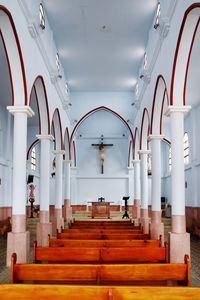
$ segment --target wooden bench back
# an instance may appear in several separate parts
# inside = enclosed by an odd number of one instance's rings
[[[49,247],[76,247],[74,248],[81,247],[113,247],[117,248],[122,247],[148,247],[146,248],[155,247],[161,247],[161,245],[162,245],[160,240],[123,240],[123,244],[120,240],[106,240],[108,241],[102,240],[80,240],[60,239],[50,239],[50,235],[49,238]]]
[[[16,264],[16,254],[14,253],[11,259],[11,283],[18,283],[22,281],[34,281],[34,283],[48,282],[69,283],[78,284],[82,283],[102,285],[107,284],[116,285],[132,285],[145,282],[145,285],[153,282],[158,285],[163,285],[165,281],[171,280],[180,281],[186,285],[190,285],[190,265],[188,255],[185,259],[185,264],[103,264],[99,265],[93,264]]]
[[[83,230],[81,229],[85,229],[96,230],[94,229],[103,230],[141,230],[140,226],[125,226],[109,225],[76,225],[72,226],[68,226],[69,229],[79,229]]]
[[[84,229],[62,229],[61,233],[86,233],[84,232],[91,233],[109,234],[138,234],[142,233],[142,230],[138,230],[134,229],[130,230],[124,229],[94,229],[86,228]]]
[[[58,233],[57,231],[57,239],[66,239],[93,240],[126,240],[143,239],[145,240],[150,239],[150,235],[148,234],[110,234],[92,233]]]
[[[122,287],[124,286],[83,286],[61,285],[43,285],[39,284],[35,285],[31,284],[25,284],[27,285],[19,284],[15,285],[9,284],[0,284],[0,300],[8,300],[19,299],[28,300],[30,299],[30,295],[34,295],[34,299],[57,300],[64,300],[68,299],[83,300],[99,299],[104,300],[131,300],[135,299],[144,300],[153,298],[158,300],[171,299],[175,300],[186,299],[199,299],[200,291],[200,287],[158,287],[151,287],[143,286],[142,288],[137,286],[133,287],[128,286]]]
[[[33,253],[33,263],[37,263],[42,261],[55,262],[96,262],[100,263],[111,262],[147,262],[168,262],[168,247],[167,242],[165,248],[118,248],[103,248],[99,247],[93,248],[65,248],[63,247],[59,249],[55,248],[45,248],[37,247],[37,242],[34,242]]]

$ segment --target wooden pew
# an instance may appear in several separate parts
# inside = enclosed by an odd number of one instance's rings
[[[11,219],[9,216],[7,219],[3,220],[0,221],[0,236],[3,236],[5,238],[7,237],[7,233],[11,231],[12,227],[11,226]]]
[[[102,264],[98,265],[94,264],[16,264],[17,255],[13,252],[11,259],[11,283],[18,283],[25,282],[29,283],[33,281],[35,283],[50,283],[81,284],[104,285],[155,285],[162,286],[168,284],[168,281],[178,281],[173,283],[177,285],[179,284],[190,286],[190,266],[189,257],[185,255],[185,263],[181,264]]]
[[[76,225],[74,226],[68,226],[68,228],[73,230],[76,229],[76,230],[79,229],[89,229],[93,230],[97,229],[102,230],[141,230],[140,226],[127,226],[119,225],[121,226],[113,225]]]
[[[124,229],[92,229],[88,228],[82,229],[62,229],[61,227],[61,232],[64,233],[86,233],[84,232],[91,233],[109,234],[142,234],[142,230],[138,230],[134,229],[130,230]]]
[[[150,239],[150,235],[148,234],[110,234],[92,233],[69,233],[71,232],[65,233],[58,233],[57,231],[57,239],[67,239],[92,240],[92,239],[97,240],[130,240],[139,239],[139,240],[143,239],[145,240]]]
[[[75,247],[73,248],[82,247],[87,247],[85,248],[94,247],[112,247],[116,248],[123,247],[145,247],[149,248],[154,247],[161,247],[162,243],[161,240],[123,240],[123,244],[120,240],[81,240],[59,239],[51,239],[49,234],[49,242],[48,246],[51,247]]]
[[[103,248],[99,247],[93,248],[63,248],[65,247],[59,249],[55,248],[45,248],[37,247],[37,243],[35,240],[33,250],[33,263],[39,263],[44,261],[54,263],[60,262],[65,263],[78,262],[89,263],[87,262],[104,263],[119,263],[147,262],[163,262],[168,263],[168,246],[166,242],[165,248],[127,248]]]
[[[175,300],[196,300],[200,298],[200,287],[143,287],[133,287],[125,286],[127,287],[109,286],[83,286],[61,285],[47,285],[19,284],[15,285],[11,284],[0,284],[0,300],[14,300],[18,299],[23,300],[30,300],[30,295],[34,295],[34,299],[47,300],[64,300],[68,299],[83,300],[99,299],[104,300],[134,300],[132,299],[143,300],[149,299],[164,300],[168,299]]]
[[[92,221],[86,220],[73,220],[75,221],[70,223],[77,224],[122,224],[124,225],[129,224],[133,224],[135,223],[131,221],[131,219],[127,220],[90,220]]]

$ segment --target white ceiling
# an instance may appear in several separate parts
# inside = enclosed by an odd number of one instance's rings
[[[45,11],[49,22],[54,33],[54,37],[71,91],[132,91],[135,86],[148,38],[148,33],[153,21],[155,15],[157,0],[56,0],[44,0]]]

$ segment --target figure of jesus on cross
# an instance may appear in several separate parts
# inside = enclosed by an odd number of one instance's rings
[[[113,146],[113,144],[104,144],[103,139],[103,135],[101,135],[101,143],[99,144],[93,144],[91,145],[99,149],[99,153],[101,162],[101,174],[104,174],[104,148],[107,147]]]

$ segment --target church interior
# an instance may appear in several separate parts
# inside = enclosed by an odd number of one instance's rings
[[[124,299],[200,299],[200,143],[199,138],[200,116],[200,2],[189,0],[43,0],[0,0],[0,299],[29,299],[32,294],[39,299]]]

